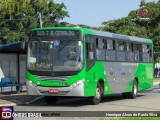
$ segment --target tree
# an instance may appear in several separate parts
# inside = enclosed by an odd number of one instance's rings
[[[0,34],[1,44],[3,44],[14,41],[23,40],[27,40],[28,38],[29,30],[33,28],[41,26],[40,25],[39,20],[37,12],[41,13],[42,17],[43,25],[45,27],[56,26],[58,25],[60,20],[61,20],[65,17],[69,17],[68,13],[66,10],[66,6],[63,4],[57,4],[52,1],[54,0],[5,0],[1,2],[0,3],[0,27],[1,29]]]
[[[139,19],[138,15],[137,14],[139,9],[137,10],[133,10],[127,15],[129,16],[119,19],[110,21],[106,21],[102,23],[103,26],[103,31],[107,31],[111,32],[116,33],[133,36],[141,37],[145,38],[149,38],[153,40],[154,46],[154,50],[155,52],[159,52],[160,50],[160,16],[160,11],[159,13],[160,8],[158,7],[160,2],[160,0],[156,3],[157,2],[151,2],[145,3],[145,6],[151,9],[153,14],[152,14],[151,18],[147,20],[143,20]],[[143,0],[141,2],[141,6],[144,5],[143,2],[146,2]],[[102,27],[99,27],[99,30],[102,29]]]
[[[140,7],[144,7],[146,4],[146,0],[141,0],[140,5]]]

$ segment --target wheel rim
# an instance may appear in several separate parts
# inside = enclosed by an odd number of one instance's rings
[[[99,100],[101,95],[100,89],[98,88],[96,88],[96,99]]]
[[[134,84],[134,91],[133,92],[135,96],[137,93],[137,86],[138,85]]]

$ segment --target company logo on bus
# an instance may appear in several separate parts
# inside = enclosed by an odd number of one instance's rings
[[[145,6],[145,7],[140,8],[138,12],[138,17],[139,15],[140,19],[146,19],[146,20],[151,18],[152,14],[152,10],[149,8]]]

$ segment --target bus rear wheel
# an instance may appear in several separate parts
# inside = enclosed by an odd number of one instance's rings
[[[90,102],[92,103],[90,104],[96,105],[100,103],[101,101],[102,93],[102,89],[99,83],[98,84],[96,90],[96,95],[92,97],[89,98]]]
[[[128,95],[129,98],[134,99],[137,97],[138,89],[138,85],[137,80],[135,80],[132,88],[132,92],[129,92]]]
[[[45,100],[47,104],[52,105],[50,104],[54,104],[58,101],[58,97],[54,96],[45,96]]]

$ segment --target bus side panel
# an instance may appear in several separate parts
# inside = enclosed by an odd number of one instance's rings
[[[85,96],[95,96],[96,92],[96,88],[99,80],[100,82],[100,80],[104,81],[104,86],[103,90],[104,88],[104,93],[102,94],[113,94],[112,89],[111,91],[110,87],[108,83],[108,80],[106,76],[106,73],[104,69],[104,63],[99,61],[95,62],[94,66],[86,73],[86,77],[85,92]]]
[[[105,62],[104,65],[109,86],[112,92],[113,91],[115,93],[119,93],[130,92],[132,89],[132,82],[134,78],[134,76],[137,70],[137,65],[136,63],[132,63],[118,62]]]
[[[141,64],[135,63],[129,63],[103,62],[96,62],[94,66],[86,73],[86,80],[85,95],[88,96],[93,96],[95,95],[95,91],[97,84],[98,80],[103,79],[104,81],[104,94],[110,94],[127,92],[131,92],[133,87],[134,79],[137,78],[138,80],[138,89],[139,91],[142,90],[152,87],[153,83],[153,66],[154,65],[145,63],[146,64],[139,63]]]
[[[136,71],[135,77],[139,78],[138,79],[138,89],[139,91],[142,90],[149,88],[151,88],[153,85],[153,64],[147,63],[140,63],[138,66],[137,73]]]
[[[134,78],[136,78],[138,81],[138,91],[146,89],[153,87],[153,64],[147,63],[140,63],[139,65],[138,63],[138,68],[134,76]],[[124,91],[127,92],[131,92],[134,81],[135,80],[133,79],[126,90]]]
[[[124,91],[123,93],[127,92],[131,92],[132,90],[133,85],[134,81],[134,80],[135,79],[131,80],[129,85],[128,86]]]
[[[104,81],[104,84],[103,91],[104,89],[103,93],[104,95],[109,94],[114,94],[114,92],[112,91],[110,86],[109,83],[108,77],[106,73],[107,71],[105,69],[105,64],[106,62],[101,61],[103,62],[98,61],[97,64],[97,76],[96,77],[97,81],[102,80]]]
[[[85,81],[84,96],[88,97],[89,96],[95,96],[96,90],[95,92],[96,88],[96,85],[97,83],[95,79],[96,66],[94,65],[93,65],[90,70],[86,72]]]

